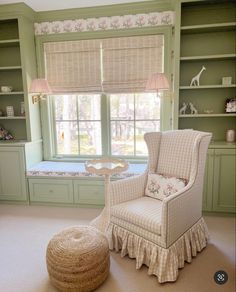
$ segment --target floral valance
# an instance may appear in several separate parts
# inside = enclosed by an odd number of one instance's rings
[[[67,33],[80,32],[97,31],[110,30],[125,29],[143,27],[147,27],[167,25],[174,25],[174,11],[165,11],[163,12],[157,12],[144,14],[128,15],[120,16],[104,17],[96,18],[80,19],[59,21],[47,22],[35,23],[35,35],[43,35],[52,34]]]

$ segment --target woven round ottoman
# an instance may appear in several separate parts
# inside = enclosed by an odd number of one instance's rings
[[[110,262],[108,242],[106,237],[102,233],[92,226],[79,226],[77,227],[71,227],[64,230],[54,236],[49,242],[46,255],[47,267],[51,283],[61,291],[66,292],[84,292],[93,291],[105,281],[109,273]]]

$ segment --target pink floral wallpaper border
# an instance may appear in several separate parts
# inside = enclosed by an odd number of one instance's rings
[[[95,18],[82,19],[70,20],[59,21],[47,22],[35,23],[35,35],[43,35],[65,33],[95,31],[112,30],[134,28],[141,27],[145,27],[167,25],[174,25],[174,11],[165,11],[163,12],[157,12],[145,14],[128,15],[120,16],[105,17]]]

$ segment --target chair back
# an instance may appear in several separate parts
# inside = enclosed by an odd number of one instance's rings
[[[173,176],[190,180],[190,177],[193,173],[193,168],[197,171],[198,164],[200,143],[204,137],[207,138],[208,142],[206,145],[205,154],[206,155],[207,148],[211,138],[211,134],[209,133],[192,130],[176,130],[172,131],[168,131],[160,133],[147,133],[145,139],[148,148],[149,154],[149,171],[154,171],[157,173],[169,176]],[[153,141],[156,140],[156,154],[150,152],[154,152],[154,148]]]

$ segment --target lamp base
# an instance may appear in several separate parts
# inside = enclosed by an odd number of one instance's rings
[[[41,94],[37,95],[33,95],[32,98],[32,103],[34,104],[42,100],[46,100],[46,96]]]

